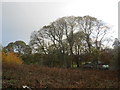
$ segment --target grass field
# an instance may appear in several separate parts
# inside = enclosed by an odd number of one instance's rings
[[[3,64],[2,85],[3,88],[21,88],[25,85],[29,86],[31,88],[118,88],[120,84],[120,81],[118,81],[118,73],[117,71],[101,70],[89,70],[83,69],[85,70],[77,69],[67,69],[53,68],[45,67],[34,65],[19,65]]]

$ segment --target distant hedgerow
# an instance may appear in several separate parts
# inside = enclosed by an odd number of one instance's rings
[[[3,63],[16,64],[22,64],[23,62],[21,58],[16,54],[12,52],[6,53],[2,52],[2,61]]]

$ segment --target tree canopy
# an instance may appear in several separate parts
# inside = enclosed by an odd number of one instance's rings
[[[32,50],[29,45],[25,45],[27,44],[23,41],[17,41],[9,43],[6,47],[3,48],[3,51],[8,52],[14,52],[20,54],[29,54],[33,51]]]
[[[109,29],[109,28],[103,21],[99,20],[96,18],[90,16],[78,17],[72,16],[68,16],[70,17],[63,17],[58,19],[50,24],[51,25],[44,26],[39,30],[38,31],[34,31],[31,35],[30,41],[30,45],[36,52],[40,52],[45,54],[49,53],[49,47],[54,46],[54,50],[58,50],[59,49],[61,53],[66,53],[71,55],[76,54],[80,54],[85,52],[90,53],[92,49],[92,48],[101,49],[103,48],[103,44],[104,38],[106,34]]]

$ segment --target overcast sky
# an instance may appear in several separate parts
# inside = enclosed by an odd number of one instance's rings
[[[26,42],[28,44],[29,42],[31,33],[35,30],[38,30],[43,27],[41,26],[47,25],[51,22],[61,17],[66,16],[72,16],[70,15],[78,16],[82,16],[89,15],[97,18],[109,24],[112,28],[112,34],[114,38],[118,37],[118,1],[120,0],[72,0],[68,2],[67,1],[55,2],[56,1],[48,2],[8,2],[6,1],[6,2],[2,2],[2,45],[5,46],[9,43],[18,40],[22,40]]]

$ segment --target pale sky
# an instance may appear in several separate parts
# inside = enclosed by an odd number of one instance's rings
[[[93,17],[95,17],[109,24],[112,28],[112,34],[113,38],[117,38],[118,36],[118,1],[120,0],[55,0],[44,0],[44,2],[39,0],[39,3],[38,0],[29,0],[30,1],[26,0],[20,2],[20,0],[17,3],[17,0],[9,0],[10,2],[7,0],[2,0],[2,45],[5,46],[9,43],[11,42],[15,42],[17,40],[22,40],[26,42],[27,43],[29,43],[31,33],[35,30],[38,30],[43,27],[41,26],[47,25],[51,22],[54,21],[59,18],[65,16],[72,16],[70,15],[77,16],[82,16],[89,15]]]

